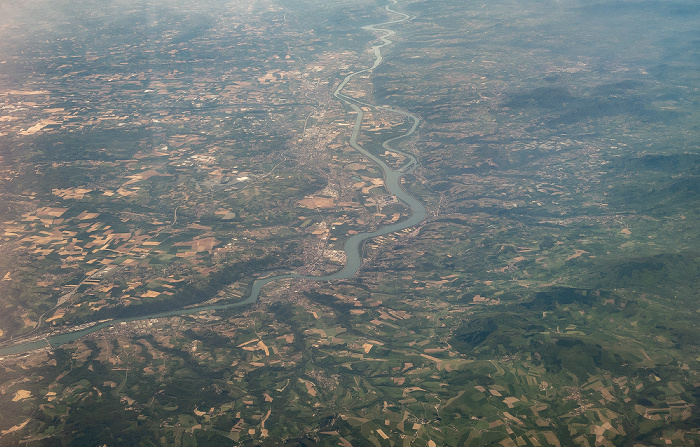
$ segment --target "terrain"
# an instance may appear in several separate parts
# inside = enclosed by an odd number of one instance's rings
[[[700,331],[698,324],[700,142],[697,5],[686,1],[520,2],[465,3],[451,0],[348,3],[265,0],[253,3],[33,2],[27,8],[0,5],[0,100],[1,238],[0,243],[0,341],[6,347],[27,340],[40,342],[105,320],[113,324],[63,344],[3,356],[0,362],[0,445],[503,445],[700,445]],[[395,171],[415,157],[416,165],[402,174],[401,187],[427,207],[426,220],[363,243],[360,269],[353,277],[318,281],[346,266],[345,242],[353,236],[410,220],[414,211],[387,188],[385,171],[352,144],[356,144]],[[213,309],[246,300],[255,280],[292,272],[302,276],[268,282],[253,305]],[[368,24],[396,32],[376,57],[382,34]],[[411,115],[421,120],[413,133]]]

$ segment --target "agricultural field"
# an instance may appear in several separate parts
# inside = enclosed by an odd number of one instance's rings
[[[471,3],[462,1],[330,2],[277,0],[151,3],[37,0],[24,8],[0,5],[0,375],[0,446],[235,446],[615,446],[700,445],[700,335],[698,294],[700,218],[700,82],[696,27],[700,9],[690,1],[512,2]],[[391,226],[397,230],[366,239],[353,254],[346,241]],[[427,210],[419,224],[402,225],[420,212],[395,190],[417,199]],[[360,269],[343,277],[329,277],[359,257]]]

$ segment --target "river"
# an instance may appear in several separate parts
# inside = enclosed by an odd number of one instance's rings
[[[395,11],[386,5],[387,12],[401,17],[395,20],[365,26],[361,29],[371,32],[381,32],[379,39],[381,43],[371,46],[375,56],[372,66],[347,75],[333,93],[334,97],[351,108],[356,114],[354,125],[349,141],[350,145],[379,167],[382,171],[386,188],[412,211],[408,219],[386,226],[372,232],[362,232],[348,238],[344,245],[347,261],[345,267],[334,273],[321,276],[302,275],[295,273],[282,274],[256,280],[253,284],[250,295],[244,300],[237,303],[205,305],[130,318],[110,320],[79,330],[18,343],[0,349],[0,356],[16,354],[49,347],[57,347],[104,328],[123,322],[187,315],[212,310],[219,310],[250,305],[257,300],[264,286],[278,280],[293,278],[322,281],[338,280],[353,277],[361,267],[362,262],[361,249],[364,241],[415,226],[424,221],[427,215],[427,209],[420,201],[406,191],[400,183],[404,174],[410,172],[417,167],[417,160],[413,155],[391,148],[390,143],[409,137],[414,133],[420,122],[419,118],[408,112],[385,106],[366,103],[341,93],[348,82],[354,77],[373,70],[383,62],[381,48],[394,43],[388,38],[396,32],[382,27],[412,19],[409,15]],[[364,116],[361,106],[388,111],[404,116],[412,122],[411,128],[404,134],[382,142],[382,148],[404,155],[408,161],[398,169],[394,170],[383,161],[359,145],[358,141]]]

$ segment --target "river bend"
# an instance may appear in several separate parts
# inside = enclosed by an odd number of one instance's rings
[[[329,281],[353,277],[361,267],[362,261],[361,251],[362,245],[366,240],[416,226],[426,219],[427,208],[417,199],[406,191],[400,184],[402,176],[416,168],[418,163],[415,156],[390,147],[391,143],[411,136],[416,130],[420,122],[418,117],[408,112],[386,106],[367,103],[354,98],[343,93],[344,88],[354,77],[375,70],[383,61],[381,49],[393,43],[389,38],[397,33],[384,27],[410,20],[412,16],[393,10],[386,5],[386,11],[399,17],[398,19],[361,27],[365,31],[382,33],[379,37],[380,43],[371,47],[375,57],[372,66],[347,75],[334,91],[333,96],[357,113],[348,144],[370,160],[382,170],[386,189],[410,209],[411,215],[407,219],[381,228],[375,231],[358,233],[347,239],[344,245],[347,260],[345,266],[335,273],[319,276],[314,276],[289,273],[258,279],[254,282],[250,294],[245,300],[234,303],[205,305],[130,318],[105,321],[81,330],[26,341],[0,349],[0,356],[20,353],[43,348],[59,346],[106,327],[123,322],[187,315],[209,310],[219,310],[244,306],[254,303],[258,298],[263,287],[272,282],[284,279],[294,278],[321,281]],[[361,146],[358,141],[364,116],[364,112],[361,107],[383,110],[399,114],[412,122],[410,129],[402,135],[386,140],[381,144],[384,149],[398,153],[406,157],[407,162],[398,169],[393,169],[382,160]]]

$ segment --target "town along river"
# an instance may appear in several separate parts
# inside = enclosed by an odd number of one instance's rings
[[[378,166],[383,172],[385,187],[412,211],[408,219],[383,227],[375,231],[358,233],[347,239],[344,245],[347,262],[344,268],[332,274],[320,276],[311,276],[292,273],[278,275],[256,280],[253,284],[250,295],[243,301],[234,303],[206,305],[128,318],[105,321],[76,331],[23,342],[0,349],[0,356],[20,353],[42,348],[59,346],[106,327],[123,322],[186,315],[205,311],[226,309],[245,306],[254,303],[258,298],[262,288],[269,283],[279,280],[293,278],[324,281],[352,278],[361,267],[362,262],[361,249],[364,242],[375,237],[392,233],[415,226],[423,221],[428,214],[424,205],[401,187],[401,179],[404,174],[413,170],[417,165],[417,161],[413,155],[391,148],[390,144],[397,140],[407,138],[415,132],[419,123],[419,118],[407,112],[385,106],[379,106],[359,101],[342,93],[346,85],[353,77],[373,70],[383,62],[381,49],[393,42],[388,38],[396,32],[381,27],[398,23],[411,19],[408,15],[394,11],[387,6],[386,11],[400,16],[399,19],[363,27],[364,30],[383,33],[379,38],[381,43],[372,47],[375,57],[372,66],[346,76],[334,92],[334,97],[352,109],[356,114],[354,125],[349,141],[350,145]],[[398,169],[394,170],[383,161],[358,144],[358,140],[364,116],[361,106],[392,112],[403,116],[412,122],[412,126],[406,133],[383,142],[382,148],[404,155],[408,161]]]

